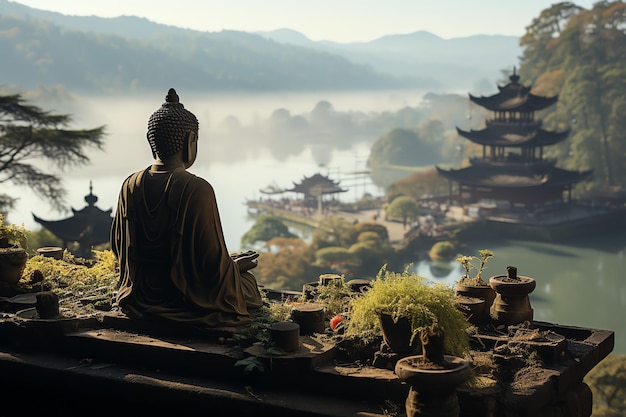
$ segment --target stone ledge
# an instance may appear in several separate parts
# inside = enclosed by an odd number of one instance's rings
[[[16,395],[24,390],[52,402],[69,399],[79,409],[103,402],[113,407],[123,403],[162,413],[170,404],[176,404],[176,411],[209,409],[220,415],[244,415],[360,416],[385,416],[387,400],[403,405],[409,388],[399,380],[393,371],[345,361],[335,345],[324,343],[320,337],[300,336],[299,350],[284,356],[271,356],[258,346],[232,346],[222,342],[234,333],[232,328],[205,329],[183,328],[162,323],[136,322],[112,312],[97,316],[64,320],[36,320],[7,316],[0,319],[0,373],[11,375],[10,384]],[[539,417],[552,410],[565,410],[576,406],[583,410],[577,417],[586,417],[591,400],[574,400],[585,392],[582,380],[586,373],[613,350],[614,332],[537,322],[537,328],[548,329],[568,338],[565,355],[558,355],[534,370],[527,385],[504,379],[501,386],[487,375],[482,379],[493,383],[480,387],[460,387],[458,393],[462,416],[484,417],[491,416]],[[266,372],[247,374],[235,362],[252,355],[263,364]],[[521,361],[516,369],[515,357],[502,356],[502,360],[515,371],[526,372]],[[488,348],[480,353],[494,357],[494,352]]]

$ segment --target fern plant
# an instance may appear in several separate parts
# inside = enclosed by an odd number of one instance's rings
[[[395,322],[401,317],[405,317],[409,320],[411,328],[411,345],[416,337],[420,338],[427,332],[434,330],[441,330],[445,332],[444,350],[451,355],[462,356],[469,351],[469,340],[466,330],[469,324],[462,312],[457,308],[456,297],[452,288],[444,283],[435,283],[413,272],[408,272],[408,266],[403,273],[388,271],[383,267],[379,272],[375,279],[371,281],[371,288],[361,296],[352,299],[349,308],[349,318],[345,332],[346,338],[358,338],[365,341],[374,339],[381,334],[382,330],[379,317],[381,313],[389,314]]]

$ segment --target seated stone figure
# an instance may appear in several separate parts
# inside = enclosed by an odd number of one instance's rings
[[[122,184],[111,232],[111,249],[118,259],[120,272],[117,302],[123,313],[132,318],[163,319],[210,327],[239,325],[250,322],[250,311],[263,305],[255,277],[249,270],[256,266],[258,253],[252,251],[231,255],[227,250],[213,187],[205,180],[187,171],[196,160],[198,139],[198,121],[194,114],[185,109],[174,89],[170,89],[162,106],[149,117],[147,136],[155,161],[151,166],[130,175]]]

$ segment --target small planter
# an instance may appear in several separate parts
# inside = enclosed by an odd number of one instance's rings
[[[7,247],[0,247],[0,281],[2,281],[12,285],[18,283],[22,277],[28,258],[28,254],[26,250],[16,245],[11,245]]]
[[[303,283],[303,288],[302,292],[304,300],[307,301],[311,301],[315,299],[319,292],[318,289],[319,285],[319,281],[311,281],[313,282],[308,282],[304,284]]]
[[[298,324],[300,335],[311,335],[315,333],[324,333],[325,329],[325,316],[324,309],[319,303],[301,303],[295,305],[292,307],[291,316],[292,321]]]
[[[371,286],[371,282],[369,280],[363,279],[353,279],[349,281],[345,284],[350,288],[350,290],[354,292],[361,293],[368,290]]]
[[[518,276],[516,267],[508,266],[506,275],[492,276],[489,280],[491,287],[496,291],[496,297],[490,311],[491,317],[496,324],[503,325],[513,325],[522,323],[528,321],[532,323],[533,317],[533,312],[528,294],[535,290],[536,284],[535,279],[525,276]]]
[[[63,252],[64,252],[63,248],[59,247],[41,247],[37,249],[37,253],[45,257],[49,257],[53,258],[57,260],[62,260],[63,258]]]
[[[485,321],[486,317],[489,317],[489,310],[485,308],[485,299],[481,298],[473,297],[462,295],[457,295],[457,300],[459,308],[465,315],[468,321],[475,326],[479,326],[485,324],[486,320]]]
[[[337,274],[321,274],[319,277],[319,285],[329,285],[339,283],[342,281],[342,276]]]
[[[36,310],[38,314],[40,319],[47,319],[56,318],[59,314],[59,298],[57,294],[51,291],[44,291],[36,294]]]
[[[423,355],[403,357],[396,363],[395,372],[400,380],[411,386],[405,404],[407,417],[427,416],[448,417],[459,417],[460,409],[456,388],[465,382],[470,374],[469,362],[460,357],[445,355],[443,364],[434,364],[425,360]]]
[[[293,352],[298,350],[300,342],[299,335],[300,328],[299,324],[292,322],[285,321],[281,322],[275,323],[270,327],[270,336],[272,341],[281,349],[287,352]]]
[[[496,297],[496,291],[488,284],[481,285],[479,284],[471,285],[473,284],[466,284],[458,281],[455,288],[455,294],[458,296],[464,296],[474,298],[479,298],[484,300],[484,306],[482,315],[475,318],[483,322],[488,322],[490,318],[490,309]]]
[[[399,354],[410,354],[415,353],[416,349],[421,347],[419,337],[415,337],[412,343],[411,341],[412,333],[411,325],[407,317],[399,317],[396,322],[390,314],[380,313],[379,316],[382,332],[383,342],[391,352]]]

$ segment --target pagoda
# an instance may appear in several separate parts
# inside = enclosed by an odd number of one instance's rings
[[[69,243],[77,247],[74,249],[75,255],[85,258],[92,258],[91,250],[95,246],[109,243],[112,220],[112,209],[102,210],[95,205],[99,198],[93,194],[93,188],[90,181],[89,194],[84,197],[87,204],[83,209],[79,210],[72,208],[73,216],[59,220],[44,220],[38,217],[33,213],[34,220],[57,237],[63,241],[63,246],[67,248]]]
[[[298,193],[303,195],[303,199],[306,207],[312,207],[315,203],[317,206],[317,210],[321,213],[323,210],[323,195],[332,195],[348,191],[348,189],[342,188],[339,184],[339,182],[331,179],[330,178],[319,173],[317,173],[310,177],[305,177],[298,183],[293,182],[293,187],[284,191]]]
[[[316,199],[320,196],[330,194],[334,194],[349,191],[340,186],[338,181],[331,180],[328,176],[324,176],[318,173],[310,177],[305,177],[298,183],[294,182],[294,186],[284,191],[288,191],[303,194],[305,200],[308,199]]]
[[[469,159],[469,166],[458,169],[444,169],[437,166],[438,173],[449,180],[451,191],[453,183],[458,183],[458,205],[468,205],[486,203],[506,208],[522,208],[531,213],[540,208],[570,202],[573,187],[590,176],[593,171],[571,171],[557,167],[555,158],[544,158],[544,148],[565,141],[571,131],[552,131],[543,129],[541,121],[535,119],[535,112],[545,109],[558,102],[558,95],[550,97],[536,95],[531,92],[531,87],[522,85],[514,69],[507,84],[503,86],[498,85],[498,91],[495,95],[478,97],[469,94],[470,101],[492,112],[494,118],[485,120],[485,125],[482,129],[465,131],[457,127],[457,131],[460,136],[482,147],[482,155]]]

